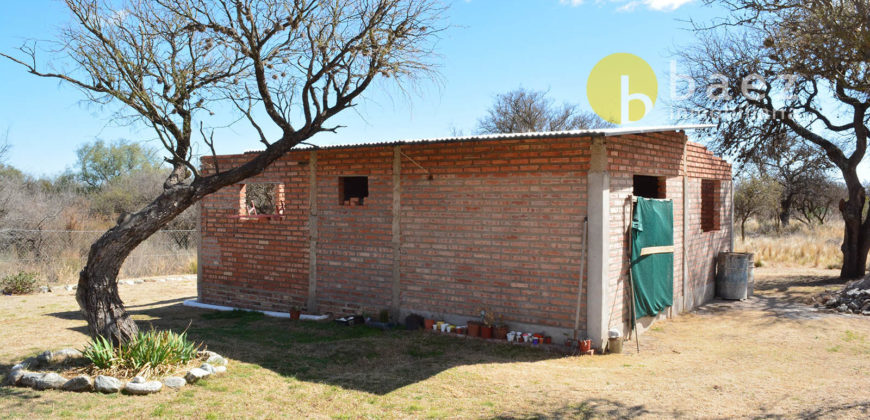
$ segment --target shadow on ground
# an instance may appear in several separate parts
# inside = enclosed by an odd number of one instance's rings
[[[179,303],[158,302],[154,305],[143,305],[129,308],[141,329],[155,328],[160,329],[186,330],[194,341],[206,343],[209,349],[239,361],[260,366],[285,376],[383,395],[397,389],[426,379],[455,366],[486,363],[511,363],[521,361],[533,362],[563,356],[538,349],[415,331],[394,330],[388,331],[362,326],[349,327],[329,322],[295,321],[267,317],[260,313],[239,311],[227,312],[207,311],[186,307]],[[77,310],[48,314],[63,319],[83,319]],[[72,328],[77,332],[88,333],[83,325]]]
[[[582,402],[573,404],[550,411],[544,412],[538,412],[516,415],[504,415],[493,418],[499,420],[525,420],[566,419],[595,419],[599,418],[614,419],[632,419],[640,417],[667,418],[690,418],[694,416],[677,411],[655,411],[643,405],[627,405],[617,401],[606,399],[587,399]],[[785,415],[765,413],[763,409],[761,414],[750,416],[757,419],[799,419],[840,418],[845,416],[851,418],[861,415],[870,415],[870,401],[863,401],[850,404],[825,406]],[[732,417],[722,417],[720,419],[724,420]]]
[[[10,408],[23,407],[33,408],[35,404],[39,404],[41,395],[29,389],[23,388],[18,388],[7,386],[0,386],[0,399],[10,401],[15,400],[17,402],[5,405]],[[8,365],[0,365],[0,376],[4,376],[12,367]]]
[[[698,308],[695,313],[704,314],[720,314],[735,310],[755,310],[760,311],[773,320],[797,320],[818,319],[825,316],[834,315],[831,311],[814,307],[812,297],[826,289],[834,289],[843,287],[846,282],[835,276],[795,274],[797,275],[779,275],[775,277],[764,277],[756,280],[754,295],[747,299],[740,301],[716,299]]]
[[[502,415],[493,418],[497,420],[544,419],[591,419],[596,418],[619,419],[633,419],[641,416],[652,415],[663,417],[679,417],[679,413],[653,413],[643,405],[639,405],[629,406],[615,400],[597,399],[587,399],[582,402],[568,405],[548,412],[537,412],[518,415]]]

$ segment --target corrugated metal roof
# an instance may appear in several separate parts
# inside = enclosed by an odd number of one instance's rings
[[[710,128],[714,125],[691,125],[654,126],[644,127],[625,127],[560,131],[513,133],[478,135],[451,137],[421,138],[396,140],[361,141],[352,143],[329,145],[317,145],[316,147],[322,149],[347,148],[374,146],[380,146],[423,143],[436,143],[517,139],[556,138],[599,136],[606,137],[624,135],[688,130]],[[300,145],[296,149],[308,149],[316,146],[308,145]],[[255,153],[263,150],[251,150],[244,153]]]

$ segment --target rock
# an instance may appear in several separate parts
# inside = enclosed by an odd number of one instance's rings
[[[48,286],[40,286],[38,290],[39,290],[39,293],[51,293],[52,291],[50,287]]]
[[[89,376],[85,375],[80,375],[69,380],[63,384],[62,389],[66,391],[79,392],[88,392],[92,391],[94,387],[93,380]]]
[[[37,381],[41,379],[44,375],[43,373],[33,372],[25,372],[19,379],[16,383],[20,386],[27,387],[34,387]]]
[[[193,368],[184,376],[187,382],[192,384],[196,382],[201,379],[208,377],[210,374],[209,372],[200,368]]]
[[[32,357],[30,357],[12,367],[12,370],[21,369],[26,369],[37,366],[38,362],[36,358]]]
[[[123,284],[129,285],[133,285],[136,283],[132,280],[125,280],[120,282]]]
[[[99,392],[106,393],[115,393],[119,392],[122,386],[121,381],[113,377],[100,375],[96,377],[94,384],[95,390]]]
[[[17,385],[20,380],[24,375],[27,371],[22,368],[18,369],[12,369],[5,379],[4,384],[9,386],[13,386]]]
[[[61,389],[68,380],[62,376],[56,373],[52,372],[44,374],[40,379],[37,379],[33,387],[33,388],[38,390],[57,389]]]
[[[140,376],[135,376],[137,377],[132,378],[130,382],[130,383],[137,384],[141,384],[146,382],[146,380],[145,378]]]
[[[208,363],[203,363],[200,367],[200,369],[207,371],[210,374],[214,374],[215,372],[215,367]]]
[[[184,387],[187,383],[186,379],[179,377],[169,377],[163,380],[163,384],[167,387],[173,389],[179,389]]]
[[[159,381],[149,381],[145,382],[139,383],[128,382],[124,388],[124,392],[134,395],[146,395],[155,393],[159,392],[162,388],[163,384]]]
[[[215,373],[218,374],[224,373],[227,371],[227,367],[225,366],[217,366],[213,369],[215,369]]]
[[[79,358],[83,356],[81,352],[75,349],[67,348],[52,352],[51,353],[51,364],[61,363],[68,360],[73,359]]]
[[[842,312],[847,312],[849,309],[847,305],[846,304],[842,304],[836,308],[837,311]]]
[[[206,363],[210,364],[214,366],[226,366],[227,364],[227,360],[223,357],[220,355],[215,353],[215,354],[210,355],[206,361]]]
[[[47,350],[37,356],[37,363],[44,366],[50,364],[52,360],[52,352]]]
[[[46,366],[61,363],[67,360],[82,357],[82,353],[77,350],[68,348],[55,351],[46,351],[42,353],[36,358],[39,365]]]
[[[73,291],[77,290],[77,285],[71,284],[67,285],[63,288],[67,291]]]

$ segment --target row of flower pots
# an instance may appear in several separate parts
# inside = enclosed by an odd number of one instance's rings
[[[506,340],[511,342],[524,343],[529,343],[533,345],[544,344],[552,344],[552,337],[538,333],[525,333],[518,331],[510,331],[507,325],[493,325],[478,321],[469,321],[466,326],[453,325],[443,321],[437,321],[433,319],[424,319],[424,328],[430,331],[490,339]],[[591,340],[587,339],[581,340],[576,340],[568,338],[565,342],[566,347],[570,348],[582,355],[592,355],[593,352]]]
[[[541,334],[525,333],[517,331],[510,331],[507,325],[491,325],[476,321],[469,321],[466,326],[459,326],[432,319],[424,319],[424,329],[442,333],[450,333],[488,339],[506,340],[514,342],[525,342],[535,344],[552,344],[552,337]]]

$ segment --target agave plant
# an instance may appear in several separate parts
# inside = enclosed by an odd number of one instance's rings
[[[96,336],[89,344],[82,353],[88,359],[97,367],[103,369],[109,369],[115,365],[116,358],[115,349],[111,341],[101,336]]]
[[[160,370],[170,367],[184,364],[196,358],[200,345],[189,340],[185,332],[178,334],[168,330],[159,331],[152,329],[147,332],[139,332],[133,340],[115,347],[110,340],[100,336],[93,339],[82,353],[97,367],[103,369],[123,369],[130,370],[138,374],[148,370]]]

